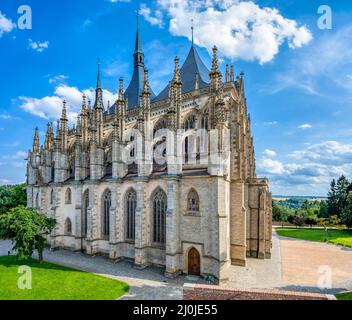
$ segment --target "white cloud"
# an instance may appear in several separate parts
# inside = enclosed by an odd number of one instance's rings
[[[280,175],[285,173],[284,165],[279,161],[268,158],[263,158],[258,164],[258,168],[263,172],[267,174],[278,174]]]
[[[352,24],[346,26],[332,31],[314,40],[310,46],[297,53],[293,59],[285,62],[286,67],[276,75],[276,81],[272,83],[265,90],[273,94],[289,88],[296,88],[310,95],[323,95],[325,92],[322,85],[325,81],[330,88],[334,85],[347,89],[349,93],[352,87],[352,46],[351,42]]]
[[[264,122],[264,125],[269,126],[279,125],[278,124],[278,122],[276,121],[271,121],[267,122]]]
[[[9,120],[18,119],[13,116],[7,113],[2,113],[4,114],[0,114],[0,119],[5,120]]]
[[[3,35],[3,34],[11,32],[16,26],[12,21],[11,19],[6,18],[6,17],[0,10],[0,39]]]
[[[95,97],[95,89],[91,88],[81,91],[76,87],[72,87],[64,84],[56,87],[54,95],[41,98],[25,97],[19,97],[20,107],[27,112],[32,114],[41,118],[53,120],[59,119],[62,109],[63,100],[67,100],[67,112],[68,118],[71,124],[76,123],[77,117],[81,109],[82,98],[83,92],[87,97],[87,99],[91,100],[93,105]],[[116,101],[117,95],[107,90],[103,90],[103,95],[105,106],[107,106],[108,99],[112,103]]]
[[[264,156],[269,158],[273,158],[276,157],[276,152],[272,150],[268,149],[266,149],[263,153]]]
[[[305,124],[300,125],[299,124],[298,129],[300,129],[304,130],[312,128],[312,125],[307,123]]]
[[[12,181],[8,179],[4,179],[0,178],[0,185],[10,185],[14,183]]]
[[[26,167],[26,163],[23,161],[24,162],[16,161],[15,162],[11,162],[11,166],[15,168],[24,168]]]
[[[191,38],[191,22],[193,18],[195,29],[194,39],[197,45],[207,48],[210,52],[213,45],[218,47],[220,55],[232,59],[242,59],[248,61],[258,61],[263,64],[272,60],[278,53],[281,45],[286,41],[291,49],[303,46],[311,41],[312,35],[306,26],[299,26],[296,21],[283,17],[278,10],[266,7],[262,8],[251,1],[230,0],[226,1],[214,0],[157,0],[154,11],[142,4],[141,10],[148,21],[152,19],[154,24],[159,24],[163,13],[169,20],[169,30],[173,35]]]
[[[49,80],[48,80],[50,84],[65,83],[68,78],[68,76],[61,74],[59,75],[48,75]]]
[[[343,174],[350,177],[352,176],[352,144],[345,144],[335,141],[328,141],[317,144],[309,145],[302,150],[297,150],[290,153],[289,157],[292,161],[285,162],[277,160],[273,160],[269,152],[264,152],[262,157],[258,162],[258,170],[260,175],[267,175],[270,179],[272,188],[276,194],[289,194],[314,195],[324,195],[327,193],[331,180],[338,177]]]
[[[40,42],[36,42],[31,39],[29,39],[28,42],[28,48],[40,53],[47,49],[49,46],[49,41]]]
[[[11,155],[5,155],[1,157],[4,159],[12,160],[17,159],[25,159],[27,156],[27,152],[23,151],[17,151],[15,154]]]
[[[163,16],[161,11],[160,10],[156,10],[153,16],[150,8],[149,8],[144,4],[142,4],[139,10],[139,14],[144,17],[146,21],[147,21],[152,25],[156,25],[160,27],[163,26]]]

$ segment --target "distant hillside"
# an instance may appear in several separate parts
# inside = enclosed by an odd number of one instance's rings
[[[319,200],[317,201],[327,200],[327,197],[325,196],[291,196],[277,195],[273,195],[273,200],[282,201],[293,199],[299,199],[312,201]]]

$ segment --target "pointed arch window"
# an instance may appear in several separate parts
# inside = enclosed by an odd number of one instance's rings
[[[37,209],[41,208],[39,206],[39,193],[37,193],[35,197],[35,202],[34,207]]]
[[[108,239],[110,234],[110,218],[111,198],[111,192],[112,191],[108,190],[104,192],[103,197],[102,219],[102,235],[104,239]]]
[[[165,244],[166,238],[166,219],[167,201],[167,197],[163,190],[157,189],[154,193],[152,198],[153,212],[153,242],[157,244]]]
[[[67,188],[65,195],[65,204],[71,204],[72,202],[72,193],[70,188]]]
[[[187,209],[189,214],[199,214],[199,206],[200,208],[199,201],[199,196],[197,192],[193,189],[189,192],[187,199]]]
[[[201,128],[204,129],[208,130],[209,128],[209,120],[208,115],[204,115],[202,118],[201,124]]]
[[[88,217],[89,199],[89,190],[86,190],[83,196],[82,203],[82,236],[85,237],[87,236],[88,224]]]
[[[125,205],[126,225],[126,240],[133,241],[135,240],[135,218],[137,203],[137,195],[135,190],[132,189],[126,193],[125,200]]]
[[[53,205],[54,203],[54,190],[52,189],[50,193],[50,204]]]
[[[188,117],[184,122],[183,127],[185,131],[192,130],[196,129],[196,116],[193,114],[189,116]]]
[[[71,218],[67,218],[65,222],[65,234],[68,235],[72,235],[72,223],[70,219]]]

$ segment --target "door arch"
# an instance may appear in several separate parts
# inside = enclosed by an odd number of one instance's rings
[[[189,250],[188,255],[188,274],[191,275],[199,276],[200,274],[200,255],[198,251],[198,250],[193,247]]]

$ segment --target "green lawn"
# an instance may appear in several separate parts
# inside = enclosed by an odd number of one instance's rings
[[[313,241],[322,242],[327,242],[339,245],[348,247],[352,247],[352,231],[350,231],[342,230],[344,231],[332,229],[328,231],[328,237],[326,237],[326,232],[322,229],[297,228],[277,228],[276,230],[277,234],[281,236],[294,238]]]
[[[336,296],[337,300],[352,300],[352,292],[348,292],[350,293],[346,293],[338,294]]]
[[[16,257],[12,256],[4,256],[0,258],[0,300],[113,300],[118,298],[125,294],[129,289],[126,283],[121,282],[101,276],[45,262],[41,264],[35,260],[18,262]],[[28,289],[22,290],[18,288],[18,280],[23,274],[18,274],[18,268],[23,265],[30,266],[32,273],[32,289]]]

